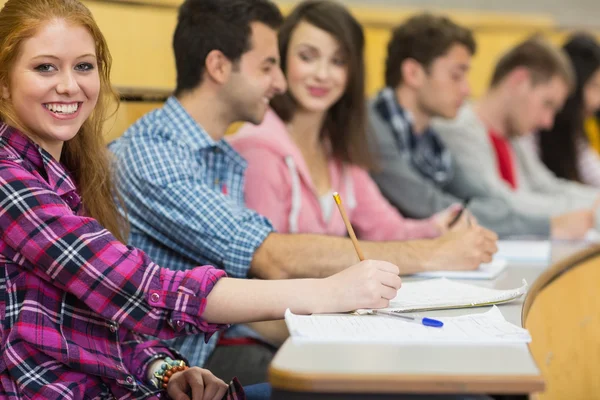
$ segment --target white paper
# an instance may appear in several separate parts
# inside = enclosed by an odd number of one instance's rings
[[[500,273],[504,271],[507,265],[507,261],[496,257],[491,263],[481,264],[478,269],[469,271],[436,271],[420,273],[415,275],[416,276],[437,278],[460,279],[495,279]]]
[[[600,232],[599,232],[595,229],[590,229],[586,234],[584,240],[590,242],[596,243],[600,242]]]
[[[356,342],[413,344],[420,343],[454,343],[487,344],[512,343],[527,343],[532,341],[528,331],[506,321],[498,308],[494,306],[491,310],[485,313],[451,317],[435,318],[445,323],[442,328],[429,327],[390,316],[376,315],[353,315],[347,314],[325,315],[295,315],[288,309],[285,314],[285,320],[292,339],[296,341],[311,342]]]
[[[523,279],[523,285],[518,288],[507,290],[492,289],[442,278],[403,283],[396,296],[390,303],[388,310],[406,312],[469,307],[484,305],[498,304],[514,300],[522,296],[527,291],[527,283]]]
[[[504,259],[510,262],[532,263],[549,264],[551,257],[551,245],[550,241],[544,240],[501,240],[497,242],[498,244],[498,251],[495,258]]]

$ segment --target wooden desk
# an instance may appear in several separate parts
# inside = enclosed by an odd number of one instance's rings
[[[530,289],[523,308],[522,323],[530,332],[534,339],[530,346],[531,353],[540,367],[546,382],[546,390],[538,396],[539,400],[582,399],[600,399],[600,381],[598,377],[600,365],[600,298],[598,292],[600,277],[600,245],[578,253],[572,257],[554,264],[541,275]]]
[[[270,380],[274,390],[273,399],[328,398],[365,398],[391,398],[401,393],[453,393],[530,394],[544,390],[544,381],[526,345],[481,346],[477,345],[428,345],[318,344],[298,344],[288,339],[275,356],[269,370]],[[521,265],[509,265],[506,271],[493,281],[468,281],[474,284],[501,289],[508,289],[520,286],[523,278],[531,285],[545,270],[545,266]],[[521,312],[524,299],[499,306],[503,314],[508,321],[521,326]],[[488,307],[427,312],[422,314],[432,316],[453,316],[488,311]],[[553,261],[566,257],[582,246],[569,244],[553,244]],[[404,278],[409,281],[415,278]]]

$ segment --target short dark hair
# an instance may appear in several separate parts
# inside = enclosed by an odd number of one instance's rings
[[[275,4],[268,0],[186,0],[179,9],[178,21],[173,38],[173,45],[177,74],[176,95],[195,88],[201,83],[205,67],[205,59],[212,50],[219,50],[233,62],[237,62],[243,54],[251,49],[251,22],[259,22],[277,30],[283,20],[281,13]]]
[[[321,137],[329,139],[333,157],[340,161],[360,165],[367,168],[371,166],[366,137],[365,84],[364,51],[364,34],[361,26],[344,6],[334,1],[326,0],[307,0],[299,4],[284,21],[279,32],[279,46],[282,70],[285,74],[287,70],[287,56],[289,43],[292,35],[299,23],[304,21],[329,33],[339,41],[340,45],[345,53],[348,67],[348,80],[345,92],[339,100],[329,109],[321,130]],[[271,106],[278,115],[284,122],[288,122],[292,119],[297,107],[296,101],[289,91],[272,99]]]
[[[573,88],[575,81],[574,71],[570,61],[564,51],[556,47],[538,35],[534,35],[517,45],[502,56],[498,62],[492,75],[491,86],[493,87],[498,84],[516,68],[523,67],[530,71],[532,83],[536,84],[549,82],[553,77],[558,76],[563,79],[569,88]]]
[[[408,59],[414,59],[427,69],[438,58],[445,55],[453,45],[458,44],[464,45],[472,55],[476,53],[476,44],[471,31],[467,28],[458,25],[446,17],[425,13],[413,16],[393,30],[391,39],[388,44],[385,75],[386,86],[397,87],[402,81],[401,64]]]

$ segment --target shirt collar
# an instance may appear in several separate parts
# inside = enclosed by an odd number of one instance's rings
[[[65,169],[63,165],[58,162],[46,151],[18,130],[3,123],[0,123],[0,134],[1,140],[5,143],[6,149],[14,157],[22,160],[30,166],[30,168],[38,172],[46,181],[52,189],[59,195],[77,190],[69,174]]]
[[[177,134],[181,140],[185,141],[188,146],[195,150],[217,146],[217,144],[203,127],[198,124],[191,116],[174,96],[170,96],[167,100],[163,107],[165,114],[170,121],[171,126],[175,126],[179,128]]]
[[[391,87],[387,87],[382,89],[379,95],[387,104],[392,113],[391,115],[401,119],[408,128],[408,132],[411,138],[411,140],[418,141],[427,136],[436,136],[430,125],[426,127],[422,134],[418,135],[414,135],[414,118],[412,113],[408,110],[404,109],[398,101],[394,91]]]
[[[184,141],[189,148],[193,150],[214,149],[218,149],[238,163],[245,167],[246,161],[223,139],[216,141],[212,138],[204,128],[196,122],[180,103],[176,97],[172,96],[167,99],[163,107],[163,110],[171,125],[179,128],[176,133],[181,140]]]

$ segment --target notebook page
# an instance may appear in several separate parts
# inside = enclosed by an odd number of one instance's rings
[[[442,278],[403,283],[396,297],[390,301],[388,310],[404,312],[432,310],[438,309],[470,307],[503,303],[517,299],[525,293],[528,285],[523,279],[523,287],[507,290],[501,290],[486,288]]]
[[[496,257],[512,262],[518,262],[548,264],[551,258],[551,245],[550,241],[544,240],[501,240],[497,242],[498,250]]]
[[[350,315],[346,314],[326,315],[312,315],[308,316],[296,315],[287,310],[285,316],[285,320],[293,340],[303,342],[359,342],[412,344],[423,343],[456,343],[465,344],[469,343],[484,344],[515,343],[527,343],[532,341],[528,331],[506,321],[496,306],[486,313],[454,317],[436,318],[444,322],[444,326],[440,328],[434,328],[388,316],[374,315]]]
[[[436,271],[420,273],[415,275],[416,276],[437,278],[460,279],[494,279],[507,268],[507,260],[496,258],[490,263],[481,264],[478,269],[470,271]]]

